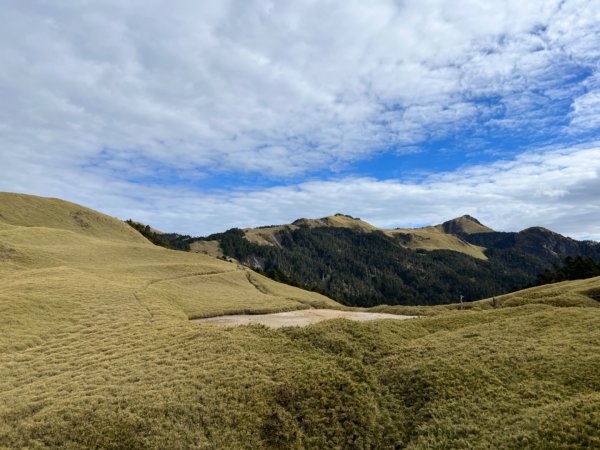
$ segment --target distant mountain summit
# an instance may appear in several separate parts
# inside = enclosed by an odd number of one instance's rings
[[[477,219],[469,215],[463,215],[463,216],[450,220],[436,226],[436,228],[442,229],[444,233],[457,235],[460,236],[468,235],[478,233],[483,233],[494,232],[494,230],[484,225]]]
[[[579,255],[595,257],[597,248],[600,244],[587,241],[578,241],[555,232],[543,227],[536,226],[528,228],[518,232],[498,232],[476,233],[468,235],[464,235],[464,239],[472,243],[491,249],[516,249],[543,259],[553,259]]]
[[[332,216],[329,216],[318,219],[308,219],[304,218],[296,220],[290,225],[301,226],[307,226],[312,228],[321,227],[326,227],[349,228],[365,231],[373,231],[378,228],[358,218],[343,214],[338,213]]]

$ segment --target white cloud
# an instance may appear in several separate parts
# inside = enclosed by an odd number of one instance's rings
[[[227,1],[217,2],[175,1],[170,3],[125,1],[73,3],[24,2],[13,0],[4,4],[0,30],[1,145],[3,160],[23,151],[33,157],[45,152],[72,162],[84,161],[104,150],[119,159],[142,155],[166,165],[263,172],[275,176],[297,174],[336,161],[354,161],[386,146],[409,145],[453,132],[462,122],[486,113],[472,100],[483,95],[499,95],[511,115],[504,125],[527,120],[530,99],[522,93],[539,89],[561,88],[555,77],[561,60],[598,70],[600,7],[596,1],[479,1],[373,2],[349,1],[307,2]],[[587,103],[581,98],[579,110]]]
[[[272,2],[264,0],[194,1],[122,1],[56,2],[8,0],[1,6],[0,33],[0,189],[68,198],[120,216],[147,221],[160,228],[199,234],[231,227],[290,221],[300,215],[319,216],[339,211],[362,216],[381,226],[434,223],[467,212],[501,229],[541,224],[572,235],[600,237],[598,215],[598,147],[528,153],[516,160],[445,174],[416,183],[358,178],[309,182],[263,190],[207,193],[177,184],[182,180],[202,179],[208,174],[250,172],[280,179],[362,160],[386,148],[415,152],[423,142],[487,123],[510,133],[540,133],[556,124],[545,106],[564,101],[570,122],[565,133],[571,136],[597,129],[600,64],[600,4],[593,0],[418,1],[308,1]],[[471,150],[482,137],[476,136],[462,147]],[[574,79],[582,70],[589,76],[586,81]],[[478,101],[488,96],[496,100],[488,104]]]
[[[586,130],[595,131],[600,130],[600,73],[593,83],[587,83],[593,87],[575,99],[572,104],[571,119],[571,126],[577,130]]]
[[[600,143],[590,146],[550,150],[523,154],[515,159],[438,174],[418,182],[356,178],[308,182],[259,190],[239,191],[208,194],[178,187],[139,186],[105,178],[102,171],[93,175],[65,171],[55,178],[39,172],[34,190],[27,173],[16,174],[12,179],[17,191],[26,189],[30,193],[58,196],[96,208],[123,219],[132,218],[148,223],[161,230],[203,235],[231,228],[286,223],[301,217],[321,217],[339,212],[358,216],[378,226],[386,228],[435,224],[463,214],[473,215],[489,226],[502,231],[516,230],[539,225],[579,239],[600,239]]]

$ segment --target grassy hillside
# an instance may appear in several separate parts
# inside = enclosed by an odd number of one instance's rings
[[[145,242],[144,238],[121,221],[85,207],[58,199],[37,197],[29,195],[0,192],[0,229],[17,231],[14,227],[39,228],[49,228],[57,230],[64,230],[83,234],[87,236],[120,241]]]
[[[484,225],[472,216],[465,215],[434,226],[438,229],[446,233],[453,234],[459,236],[465,236],[478,233],[489,233],[494,232],[494,230]]]
[[[413,306],[394,306],[384,305],[371,308],[372,311],[385,312],[395,314],[416,314],[426,316],[433,316],[455,311],[483,311],[528,305],[543,305],[560,307],[600,308],[600,276],[588,279],[569,281],[534,287],[490,298],[477,301],[427,307]]]
[[[310,304],[339,307],[336,303],[323,296],[276,283],[237,265],[202,255],[163,249],[152,244],[123,222],[77,205],[55,199],[0,193],[0,320],[3,332],[0,336],[0,345],[26,347],[28,342],[39,342],[39,337],[68,324],[92,323],[110,314],[110,310],[129,312],[139,320],[153,320],[156,309],[169,316],[187,318],[246,311],[267,312],[307,308]]]
[[[480,260],[486,260],[488,259],[484,252],[486,248],[471,244],[452,234],[448,234],[437,226],[428,227],[413,229],[405,229],[387,230],[385,233],[391,236],[397,236],[401,238],[401,242],[404,247],[412,249],[421,249],[430,251],[439,250],[449,250],[464,254]]]
[[[336,319],[301,329],[270,330],[260,326],[228,328],[191,322],[188,318],[225,312],[276,310],[336,304],[324,297],[279,284],[231,264],[202,255],[171,251],[153,246],[127,228],[113,234],[119,223],[100,216],[88,216],[89,228],[71,224],[69,204],[57,203],[67,214],[56,211],[52,201],[34,198],[36,211],[27,212],[27,197],[18,199],[20,219],[9,217],[14,196],[0,196],[0,448],[414,448],[596,448],[600,447],[600,307],[591,297],[600,292],[600,278],[537,288],[496,299],[502,307],[493,309],[487,300],[463,312],[451,305],[431,316],[412,320],[359,323]],[[43,225],[44,213],[53,217],[52,227]],[[32,227],[28,224],[27,214],[41,218]]]

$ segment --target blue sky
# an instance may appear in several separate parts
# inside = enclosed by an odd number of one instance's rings
[[[495,229],[512,231],[539,224],[573,237],[600,239],[600,3],[591,0],[413,1],[193,1],[125,1],[55,2],[10,0],[3,3],[0,22],[0,189],[65,198],[122,218],[134,218],[164,230],[200,235],[233,227],[290,222],[299,217],[318,217],[343,211],[383,227],[428,225],[469,213]]]

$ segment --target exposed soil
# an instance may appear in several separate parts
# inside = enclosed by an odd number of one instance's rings
[[[199,319],[195,319],[196,322],[218,324],[226,326],[234,326],[256,324],[262,324],[272,328],[277,328],[289,326],[304,326],[326,320],[338,318],[343,318],[358,321],[366,321],[386,319],[403,320],[417,317],[418,316],[396,315],[392,314],[363,312],[343,311],[328,309],[308,309],[302,310],[277,313],[251,315],[247,314],[219,316],[215,317]]]

